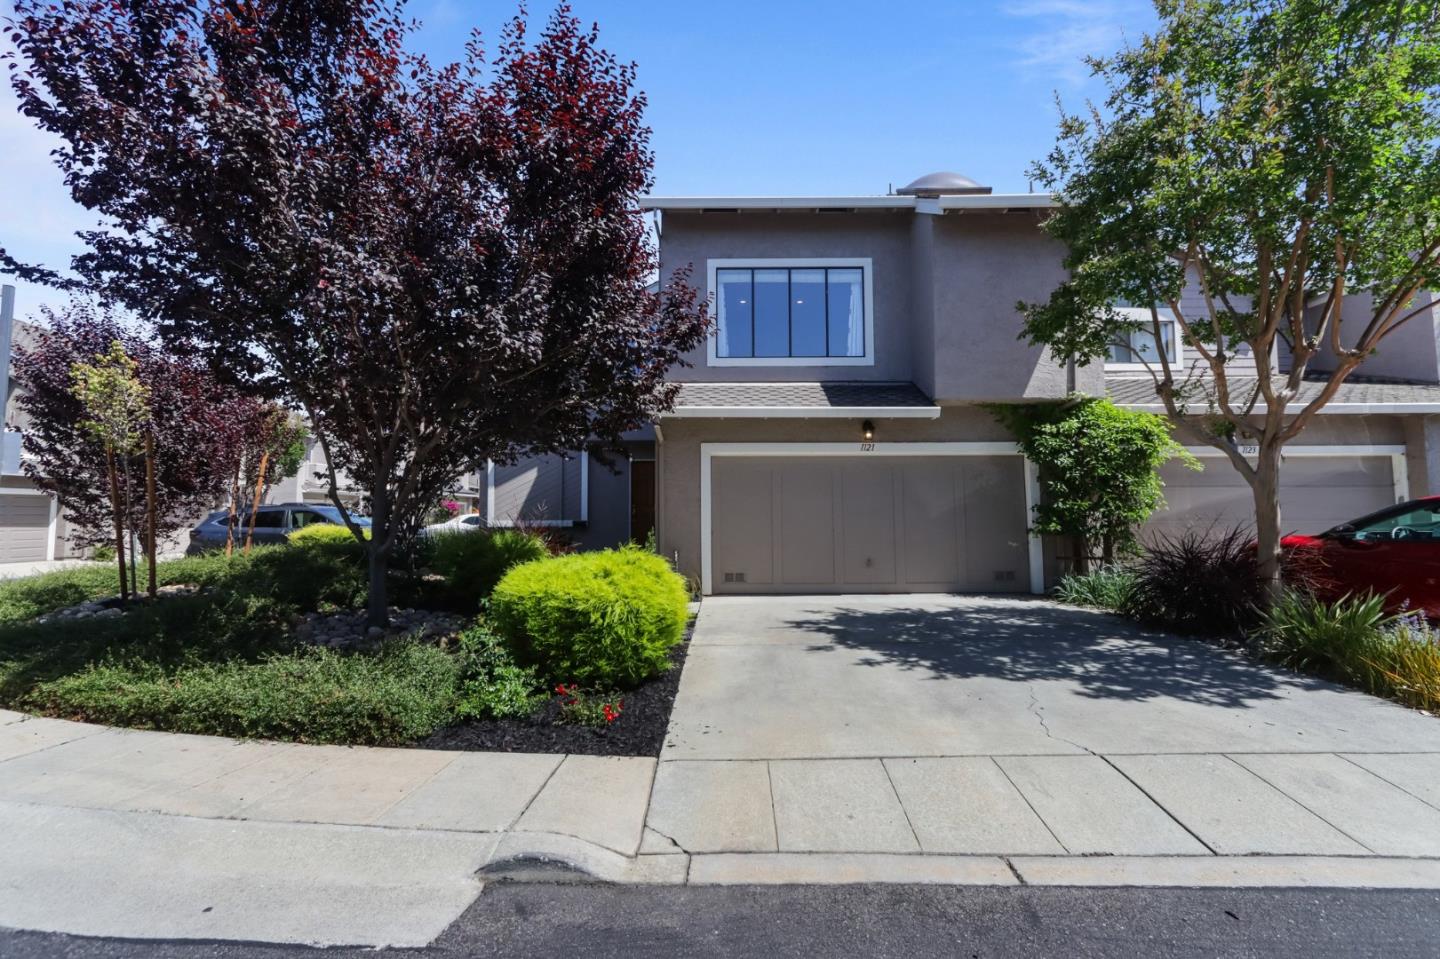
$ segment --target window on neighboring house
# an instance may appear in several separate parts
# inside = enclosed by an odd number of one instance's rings
[[[1167,309],[1159,309],[1160,343],[1156,342],[1150,309],[1122,306],[1116,308],[1119,313],[1134,320],[1139,327],[1125,334],[1125,342],[1111,342],[1107,364],[1155,364],[1159,362],[1162,352],[1173,364],[1180,360],[1177,325],[1173,313]]]
[[[752,267],[719,266],[714,270],[717,320],[713,357],[720,360],[795,360],[816,362],[864,360],[869,354],[866,285],[866,268],[855,265],[756,266]]]

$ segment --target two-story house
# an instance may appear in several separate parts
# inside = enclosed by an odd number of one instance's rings
[[[715,333],[674,375],[683,384],[677,408],[656,426],[656,516],[659,546],[710,593],[976,591],[1041,592],[1059,572],[1058,548],[1028,533],[1030,510],[1039,494],[1035,473],[982,403],[1056,399],[1075,391],[1112,396],[1123,405],[1157,409],[1152,382],[1131,352],[1157,349],[1153,342],[1118,348],[1111,364],[1075,368],[1020,340],[1017,301],[1042,301],[1064,277],[1063,250],[1039,227],[1050,196],[999,193],[957,174],[934,174],[891,195],[836,197],[650,197],[642,205],[658,214],[662,276],[688,263],[714,305]],[[1403,370],[1368,364],[1369,381],[1349,384],[1288,455],[1283,498],[1287,527],[1315,531],[1440,486],[1440,365],[1437,360],[1435,316],[1415,323],[1421,349],[1403,349]],[[1252,513],[1248,488],[1227,463],[1196,447],[1210,466],[1199,473],[1166,468],[1168,509],[1152,519],[1151,529],[1246,521]]]

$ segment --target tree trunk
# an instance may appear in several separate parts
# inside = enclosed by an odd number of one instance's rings
[[[269,452],[265,451],[261,456],[259,463],[256,483],[253,496],[252,509],[243,551],[246,555],[250,550],[265,477],[268,464]]]
[[[149,563],[148,576],[148,596],[153,599],[157,596],[157,546],[156,542],[157,516],[153,435],[147,432],[144,439],[146,483],[147,542]]]
[[[1279,496],[1280,445],[1270,446],[1262,445],[1252,486],[1256,517],[1258,573],[1268,600],[1272,602],[1279,597],[1283,589],[1281,570],[1281,510]]]
[[[390,504],[387,490],[372,491],[371,506],[371,538],[367,549],[369,581],[367,608],[367,627],[385,627],[388,623],[387,585],[386,580],[390,531]]]
[[[118,478],[113,447],[107,443],[106,448],[107,471],[114,529],[120,593],[123,602],[129,599],[125,560],[124,533],[118,484]]]
[[[239,498],[241,494],[240,487],[241,468],[238,462],[232,483],[232,493],[229,504],[229,513],[227,519],[227,536],[225,552],[227,557],[233,555],[234,538]]]
[[[131,497],[132,481],[130,471],[130,456],[128,453],[121,459],[125,481],[123,496],[123,511],[126,529],[129,534],[130,548],[129,562],[130,568],[130,589],[133,594],[139,595],[139,586],[136,555],[136,547]]]
[[[1086,537],[1077,535],[1073,539],[1074,561],[1074,570],[1077,575],[1087,575],[1090,571],[1090,548]]]

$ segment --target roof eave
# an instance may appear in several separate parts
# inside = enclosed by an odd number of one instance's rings
[[[708,418],[712,419],[731,418],[782,418],[809,419],[813,418],[936,419],[942,414],[939,406],[892,407],[886,406],[683,406],[663,414],[661,418]]]
[[[926,197],[892,195],[872,196],[693,196],[674,197],[646,196],[639,199],[639,207],[644,210],[705,212],[762,211],[905,210],[937,204],[941,211],[1046,209],[1055,206],[1055,198],[1048,194],[975,194]]]

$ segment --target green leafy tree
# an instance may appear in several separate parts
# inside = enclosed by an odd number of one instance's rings
[[[1108,99],[1085,116],[1063,115],[1056,149],[1033,173],[1059,200],[1047,232],[1068,244],[1070,277],[1044,304],[1023,304],[1026,338],[1082,365],[1101,358],[1140,329],[1163,341],[1159,310],[1172,312],[1182,340],[1197,360],[1184,369],[1163,354],[1147,364],[1167,414],[1200,441],[1221,450],[1253,491],[1261,575],[1273,597],[1279,588],[1281,518],[1278,492],[1283,450],[1330,401],[1346,378],[1405,324],[1432,307],[1416,296],[1440,284],[1440,6],[1433,2],[1338,2],[1323,0],[1158,0],[1159,30],[1091,67],[1109,88]],[[1119,302],[1150,308],[1148,323],[1114,307]],[[1298,400],[1307,375],[1324,382],[1306,401]],[[1187,282],[1199,296],[1180,302]]]
[[[139,379],[139,364],[128,356],[120,342],[114,341],[107,352],[96,357],[92,363],[76,363],[71,370],[74,394],[84,407],[88,417],[81,426],[104,446],[116,546],[120,595],[127,600],[134,585],[133,560],[130,580],[126,576],[125,518],[130,515],[129,503],[121,500],[119,471],[126,471],[125,498],[129,496],[128,459],[143,447],[145,430],[149,421],[150,390]]]
[[[1097,554],[1106,564],[1136,549],[1136,528],[1164,504],[1162,483],[1157,470],[1173,457],[1196,469],[1200,464],[1172,437],[1170,424],[1161,416],[1121,409],[1108,400],[1076,397],[1062,403],[991,406],[992,413],[1014,433],[1026,457],[1036,464],[1044,494],[1035,508],[1032,528],[1038,533],[1071,539],[1077,572],[1086,573]]]

